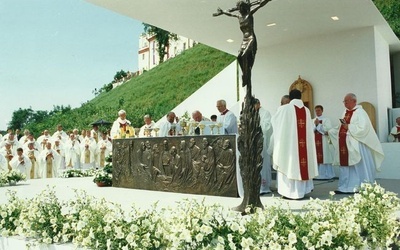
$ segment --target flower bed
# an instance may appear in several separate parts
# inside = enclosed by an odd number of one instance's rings
[[[80,169],[67,169],[62,172],[61,177],[64,178],[82,177],[86,177],[93,176],[95,173],[95,169],[86,169],[88,170]]]
[[[33,199],[23,200],[16,197],[15,192],[9,191],[8,203],[0,206],[0,232],[3,237],[17,235],[38,240],[47,244],[71,242],[77,246],[93,249],[292,249],[385,249],[394,244],[398,244],[400,222],[396,219],[394,212],[400,209],[399,200],[394,193],[386,191],[377,184],[367,184],[362,186],[360,193],[338,201],[311,200],[304,208],[304,212],[298,213],[279,207],[266,207],[265,210],[256,209],[254,214],[243,216],[219,205],[208,206],[201,202],[190,200],[183,200],[173,208],[158,208],[156,204],[151,209],[143,210],[132,207],[131,211],[125,212],[120,205],[90,196],[83,191],[76,191],[74,199],[62,202],[58,200],[52,188],[47,189]]]

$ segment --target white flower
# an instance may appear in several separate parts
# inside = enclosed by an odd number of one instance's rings
[[[205,235],[211,234],[212,232],[212,228],[210,226],[206,225],[203,224],[200,228],[200,232],[201,232]]]
[[[204,235],[202,233],[198,233],[195,237],[196,241],[199,242],[203,241]]]
[[[289,245],[292,245],[296,243],[297,241],[297,237],[295,233],[291,232],[290,232],[288,236],[288,239]]]
[[[234,232],[239,230],[239,224],[235,222],[233,222],[230,227],[230,229]]]
[[[312,227],[311,228],[314,232],[318,232],[320,227],[318,224],[319,223],[313,223]]]
[[[247,238],[243,237],[240,244],[244,249],[251,249],[249,248],[253,246],[253,239],[251,238]]]
[[[86,222],[85,222],[81,220],[77,223],[77,228],[75,228],[79,231],[83,229],[86,225]]]

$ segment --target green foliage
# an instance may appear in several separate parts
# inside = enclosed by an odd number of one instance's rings
[[[102,119],[113,122],[117,116],[117,112],[121,109],[127,110],[127,119],[131,121],[134,127],[141,127],[143,124],[143,115],[150,114],[155,121],[159,119],[188,97],[228,65],[235,60],[235,57],[220,51],[204,45],[199,44],[194,47],[148,71],[139,76],[132,78],[122,85],[108,92],[102,92],[93,99],[82,104],[79,108],[71,109],[70,107],[56,106],[49,116],[45,111],[33,112],[32,118],[20,129],[29,129],[37,138],[43,130],[47,129],[54,133],[56,129],[57,124],[62,124],[65,131],[70,131],[75,128],[82,129],[91,129],[90,123]]]
[[[178,38],[178,36],[177,35],[169,32],[160,28],[144,23],[143,22],[144,28],[144,30],[147,34],[154,35],[157,42],[157,51],[159,55],[159,61],[160,63],[164,62],[164,58],[167,53],[167,52],[166,48],[169,46],[170,40],[175,40],[175,42]]]
[[[374,3],[391,27],[396,35],[396,36],[400,38],[400,1],[396,0],[373,0]]]
[[[120,80],[128,75],[127,74],[124,70],[121,69],[121,70],[116,73],[114,77],[114,80]]]
[[[18,110],[13,112],[12,118],[8,125],[9,127],[9,128],[13,129],[13,130],[22,128],[26,126],[32,119],[34,114],[34,112],[31,108],[25,109],[23,109],[19,108]]]

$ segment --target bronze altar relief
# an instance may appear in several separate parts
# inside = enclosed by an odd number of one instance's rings
[[[212,195],[237,197],[236,166],[236,140],[234,135],[210,135],[208,136],[182,136],[117,139],[113,140],[113,187],[119,187],[174,192],[196,194]]]

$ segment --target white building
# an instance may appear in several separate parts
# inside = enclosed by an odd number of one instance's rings
[[[140,74],[153,68],[159,64],[159,54],[157,50],[157,42],[154,35],[151,36],[147,34],[142,34],[139,39],[138,65],[139,73]],[[175,40],[170,40],[170,45],[166,49],[166,54],[164,58],[164,61],[174,57],[179,54],[183,51],[194,46],[196,42],[194,40],[178,35],[178,40],[174,41]]]

